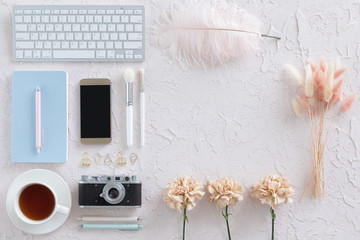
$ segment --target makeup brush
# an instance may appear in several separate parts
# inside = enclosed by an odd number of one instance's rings
[[[140,120],[141,138],[141,146],[144,146],[145,142],[145,90],[144,92],[145,85],[145,81],[144,77],[145,71],[142,67],[140,70],[139,68],[140,80]]]
[[[127,137],[127,146],[130,147],[133,145],[133,83],[135,79],[136,74],[133,68],[126,68],[123,74],[123,77],[126,82],[126,117]]]

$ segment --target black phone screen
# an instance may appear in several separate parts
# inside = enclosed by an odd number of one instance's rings
[[[110,85],[80,85],[80,96],[81,118],[81,138],[111,138],[110,109]]]

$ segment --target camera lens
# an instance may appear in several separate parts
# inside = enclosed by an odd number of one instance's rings
[[[108,196],[113,199],[117,198],[119,195],[119,191],[115,188],[111,188],[108,192]]]
[[[100,193],[100,197],[104,198],[104,200],[110,204],[114,205],[115,204],[119,204],[124,198],[126,194],[126,191],[124,186],[119,182],[113,181],[109,181],[104,187],[101,194]]]

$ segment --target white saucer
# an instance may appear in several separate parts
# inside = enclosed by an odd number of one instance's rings
[[[60,176],[53,172],[48,170],[40,169],[35,169],[23,173],[16,178],[11,185],[8,190],[6,198],[6,206],[8,214],[12,222],[20,229],[25,232],[32,234],[46,234],[51,232],[63,225],[69,215],[61,214],[58,213],[54,215],[54,217],[47,222],[37,225],[31,225],[22,221],[17,215],[14,208],[14,203],[17,191],[22,186],[26,183],[33,181],[39,181],[46,182],[56,193],[58,197],[58,202],[62,205],[67,207],[71,210],[71,196],[70,191],[67,184]]]

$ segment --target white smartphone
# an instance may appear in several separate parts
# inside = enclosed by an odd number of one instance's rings
[[[82,79],[80,82],[80,106],[81,112],[80,116],[81,142],[85,144],[106,144],[111,142],[111,88],[111,83],[109,79]]]

